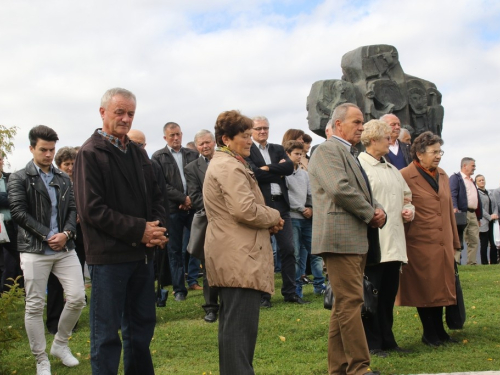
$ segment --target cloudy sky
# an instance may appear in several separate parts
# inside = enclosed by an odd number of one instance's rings
[[[192,139],[196,131],[203,128],[212,129],[218,113],[235,108],[249,116],[266,115],[271,121],[271,142],[280,143],[283,133],[289,128],[307,129],[306,98],[314,81],[341,78],[340,60],[343,54],[361,46],[375,44],[389,44],[398,48],[400,61],[404,72],[434,82],[442,93],[445,112],[443,137],[445,154],[441,165],[448,174],[458,170],[461,157],[470,156],[476,159],[478,173],[485,174],[488,188],[498,187],[500,180],[500,132],[495,120],[500,104],[497,95],[500,81],[500,2],[473,0],[408,1],[384,0],[294,0],[269,1],[263,0],[173,0],[111,1],[107,0],[65,1],[0,0],[0,124],[19,127],[15,152],[9,156],[10,170],[21,169],[30,159],[27,136],[30,128],[40,123],[53,127],[59,134],[59,147],[82,144],[101,123],[98,111],[101,96],[108,88],[121,86],[137,94],[138,104],[133,126],[146,132],[149,154],[163,147],[162,126],[168,121],[179,122],[184,134],[184,144]],[[322,139],[314,136],[314,144]]]

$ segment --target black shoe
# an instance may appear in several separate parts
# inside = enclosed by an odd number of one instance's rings
[[[297,295],[293,295],[292,297],[288,297],[284,299],[285,302],[292,303],[303,304],[307,304],[311,303],[310,301],[306,301],[302,299],[302,298]]]
[[[404,349],[398,346],[397,346],[390,349],[386,349],[386,351],[391,351],[396,352],[402,354],[407,354],[412,353],[412,350],[406,349]]]
[[[448,335],[447,337],[443,339],[441,337],[440,340],[443,343],[458,343],[459,341]]]
[[[300,278],[300,282],[301,281],[303,285],[312,284],[312,282],[306,275],[302,275]]]
[[[426,345],[430,346],[431,347],[437,347],[443,345],[443,342],[439,340],[432,341],[428,340],[425,336],[422,336],[422,342]]]
[[[174,301],[184,301],[186,298],[185,294],[181,293],[175,293],[174,299],[176,300]]]
[[[205,322],[209,323],[213,323],[217,321],[217,314],[215,312],[211,311],[207,312],[204,318]]]
[[[386,358],[388,355],[388,353],[380,349],[373,349],[368,352],[372,355],[375,355],[381,358]]]
[[[261,299],[260,307],[263,308],[270,308],[272,307],[271,303],[269,299],[263,299],[265,298]]]

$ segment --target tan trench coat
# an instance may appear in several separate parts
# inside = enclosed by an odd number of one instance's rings
[[[405,230],[407,247],[408,265],[403,266],[400,281],[400,286],[395,305],[421,307],[434,307],[452,305],[456,303],[456,297],[454,267],[454,257],[455,249],[460,248],[460,244],[454,215],[448,176],[442,169],[438,168],[439,178],[439,194],[435,191],[419,172],[413,163],[400,171],[412,192],[412,202],[415,207],[415,217],[412,222],[405,224]]]
[[[208,220],[208,225],[205,242],[205,262],[209,284],[215,287],[229,287],[248,288],[274,294],[274,273],[273,256],[268,228],[278,224],[280,217],[279,211],[266,206],[264,199],[257,182],[253,176],[253,172],[247,169],[231,155],[217,151],[210,162],[205,177],[203,189],[204,203]]]

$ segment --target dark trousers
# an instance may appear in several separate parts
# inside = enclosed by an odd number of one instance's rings
[[[363,324],[368,345],[370,350],[378,349],[385,350],[393,349],[398,346],[395,339],[392,331],[393,323],[393,312],[395,299],[399,286],[399,278],[401,262],[386,262],[371,266],[366,266],[364,272],[368,279],[378,291],[378,303],[376,316],[363,317]]]
[[[201,262],[202,266],[203,276],[203,292],[205,303],[202,307],[206,313],[213,312],[217,314],[219,310],[219,305],[218,301],[219,295],[219,288],[210,287],[209,284],[206,271],[205,262],[203,259]]]
[[[254,375],[253,360],[258,330],[259,315],[261,294],[260,292],[252,289],[234,288],[219,288],[220,303],[218,341],[219,343],[219,359],[220,375]]]
[[[486,232],[480,232],[480,244],[481,264],[485,265],[486,264],[498,264],[498,251],[495,245],[493,235],[493,223],[494,222],[490,221],[489,226],[489,230]],[[489,262],[488,260],[488,243],[490,248]]]
[[[293,239],[293,227],[289,212],[289,205],[283,200],[271,202],[270,206],[280,212],[281,218],[285,221],[284,228],[274,235],[278,246],[278,252],[281,263],[281,272],[283,284],[282,283],[281,293],[285,299],[294,296],[296,292],[295,271],[296,263]],[[263,293],[262,297],[270,300],[270,295],[266,293]]]
[[[443,319],[443,307],[417,307],[418,313],[423,326],[423,335],[427,340],[431,342],[442,341],[447,341],[449,337],[444,328]]]
[[[0,248],[2,251],[0,255],[3,256],[4,268],[1,278],[1,284],[0,293],[9,291],[11,289],[5,284],[12,285],[13,283],[9,278],[15,279],[23,274],[20,265],[20,256],[17,250],[17,231],[12,221],[8,222],[5,222],[5,227],[8,235],[11,242],[2,244]],[[20,287],[24,287],[24,282],[22,276],[18,281]]]
[[[179,211],[170,215],[169,241],[167,245],[169,259],[174,293],[181,293],[187,296],[187,289],[185,285],[185,267],[183,255],[183,236],[185,228],[190,231],[194,212],[192,211]]]
[[[89,265],[89,270],[92,282],[92,288],[90,312],[91,365],[93,374],[106,375],[117,374],[119,366],[122,344],[119,333],[121,327],[123,349],[124,375],[144,375],[155,374],[151,354],[149,348],[153,335],[156,321],[155,308],[154,271],[152,261],[147,264],[142,261],[113,264]]]

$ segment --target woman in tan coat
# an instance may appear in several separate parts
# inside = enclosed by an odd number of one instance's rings
[[[410,223],[405,224],[408,264],[402,268],[399,291],[396,301],[396,305],[416,307],[423,326],[423,343],[432,346],[439,346],[448,342],[457,342],[444,331],[443,318],[443,307],[456,304],[456,296],[454,266],[454,257],[455,249],[461,249],[452,204],[448,175],[438,166],[444,152],[440,149],[443,142],[440,137],[430,132],[425,132],[416,138],[411,148],[413,163],[400,171],[412,192],[412,202],[415,207],[415,219]]]
[[[220,114],[216,121],[215,132],[218,148],[207,169],[203,189],[204,203],[208,220],[205,244],[205,262],[210,286],[219,288],[220,307],[219,314],[219,363],[221,375],[239,374],[244,375],[254,374],[252,362],[257,338],[261,292],[274,293],[274,280],[273,257],[269,233],[274,233],[283,228],[283,222],[277,210],[267,207],[251,168],[244,159],[249,156],[252,143],[252,120],[236,111],[229,111]]]

